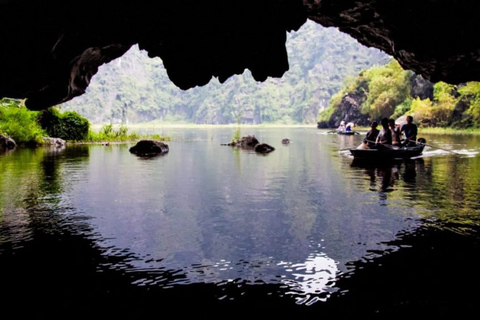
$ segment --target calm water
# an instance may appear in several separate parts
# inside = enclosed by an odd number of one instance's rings
[[[480,282],[477,260],[480,256],[480,138],[476,136],[444,136],[422,135],[430,145],[419,158],[386,165],[355,163],[345,149],[359,144],[363,136],[340,136],[313,128],[242,128],[241,135],[253,134],[261,141],[274,146],[277,150],[266,155],[220,145],[229,142],[234,133],[232,128],[195,129],[167,128],[157,132],[171,137],[169,154],[150,158],[141,158],[129,153],[130,144],[69,146],[63,149],[18,149],[0,156],[0,287],[4,297],[0,316],[3,320],[7,315],[70,319],[96,316],[130,318],[151,315],[160,318],[172,313],[178,316],[228,318],[234,315],[247,317],[350,316],[386,316],[412,313],[430,315],[466,314],[475,309],[479,296],[476,292]],[[291,138],[292,144],[281,145],[282,138]]]

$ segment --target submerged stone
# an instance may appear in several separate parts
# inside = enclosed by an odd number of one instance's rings
[[[160,141],[152,140],[139,140],[136,145],[131,147],[129,150],[132,153],[136,154],[140,156],[150,156],[160,154],[168,153],[169,151],[169,146],[166,144]]]

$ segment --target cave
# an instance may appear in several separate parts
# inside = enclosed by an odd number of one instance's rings
[[[70,100],[85,93],[92,77],[98,72],[98,67],[121,56],[136,44],[151,57],[159,57],[163,62],[170,80],[182,90],[205,85],[214,77],[222,83],[232,76],[250,70],[255,80],[264,81],[269,77],[281,77],[290,68],[285,44],[287,32],[298,30],[308,19],[327,27],[334,27],[358,40],[364,46],[377,48],[397,59],[403,68],[414,72],[433,82],[443,81],[452,84],[480,80],[480,39],[477,33],[480,29],[479,2],[461,2],[454,0],[391,0],[385,1],[363,0],[248,0],[232,2],[228,1],[169,1],[158,2],[146,1],[104,3],[89,1],[62,3],[50,1],[0,1],[0,9],[2,14],[0,74],[0,97],[23,99],[30,110],[41,110]]]

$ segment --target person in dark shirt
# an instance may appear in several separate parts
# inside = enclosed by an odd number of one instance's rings
[[[409,146],[417,144],[416,143],[417,136],[418,130],[417,125],[413,123],[413,117],[411,116],[407,116],[406,119],[406,123],[401,126],[400,132],[403,133],[404,137],[403,145]]]
[[[366,134],[364,139],[363,142],[370,148],[371,148],[375,147],[375,143],[380,130],[377,129],[378,126],[378,122],[376,121],[372,121],[370,126],[371,128]]]

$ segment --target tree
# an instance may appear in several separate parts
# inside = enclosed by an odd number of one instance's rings
[[[396,106],[402,103],[406,98],[410,96],[410,84],[409,80],[412,73],[404,70],[394,58],[386,66],[375,66],[366,71],[365,78],[368,82],[368,92],[367,99],[362,106],[362,113],[370,115],[372,119],[380,119],[384,117],[390,117],[395,111]]]

